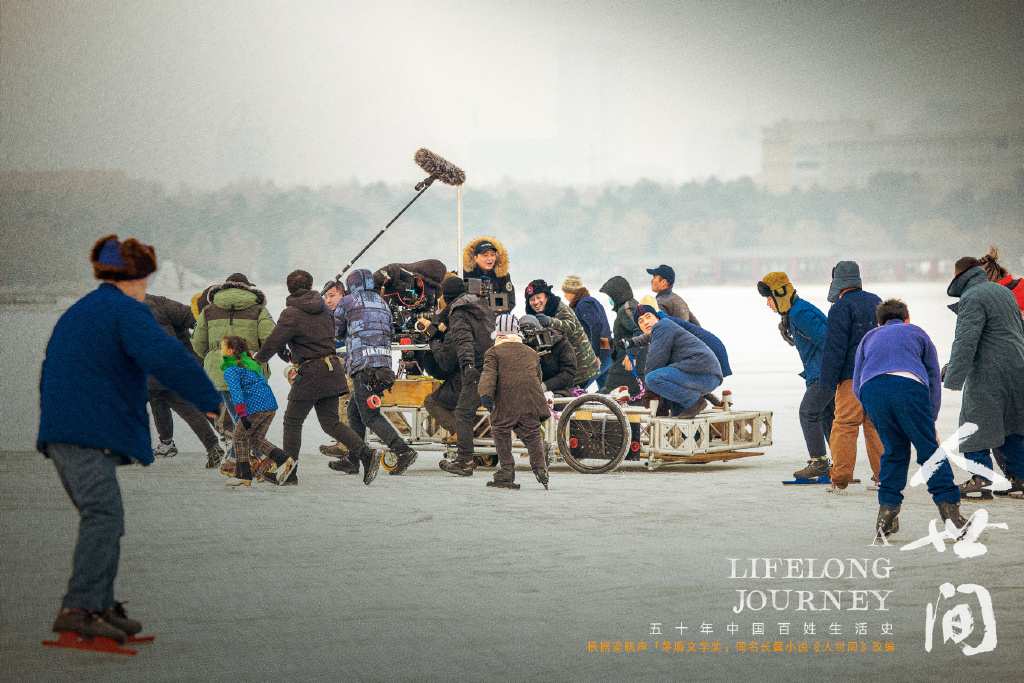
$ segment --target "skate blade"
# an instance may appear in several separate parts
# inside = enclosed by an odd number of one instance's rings
[[[125,638],[127,643],[136,643],[153,642],[156,636],[143,636],[129,635]]]
[[[824,475],[816,478],[796,478],[792,480],[782,480],[782,485],[808,485],[831,484],[831,480],[828,475]]]
[[[136,655],[138,651],[133,649],[125,648],[114,640],[109,638],[96,636],[91,638],[71,631],[60,631],[57,641],[42,641],[42,645],[47,646],[103,652],[128,655]]]
[[[521,487],[521,485],[514,483],[498,483],[493,481],[489,481],[485,483],[487,487],[508,489],[513,490],[519,490]]]

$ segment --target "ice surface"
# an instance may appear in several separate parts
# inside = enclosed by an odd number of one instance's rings
[[[869,545],[878,502],[862,483],[835,497],[819,487],[784,487],[779,483],[807,460],[795,412],[804,388],[797,353],[779,338],[776,316],[752,287],[679,289],[706,327],[724,339],[736,374],[725,381],[739,408],[773,410],[775,443],[764,456],[647,472],[634,463],[606,475],[580,475],[561,465],[553,468],[549,492],[538,485],[522,461],[519,492],[486,489],[487,469],[466,480],[441,473],[436,454],[426,453],[399,479],[383,472],[371,486],[328,469],[316,446],[329,441],[311,418],[305,428],[298,487],[226,490],[223,476],[204,468],[198,440],[176,420],[179,457],[119,470],[127,512],[117,596],[157,639],[131,658],[41,647],[65,589],[78,520],[49,462],[34,452],[38,366],[55,314],[0,312],[0,399],[5,407],[0,460],[0,658],[4,680],[327,681],[821,680],[832,674],[854,679],[929,681],[952,674],[990,681],[1019,680],[1019,649],[1024,642],[1020,572],[1024,504],[1018,499],[986,502],[993,519],[1010,527],[983,533],[987,553],[971,560],[926,548],[901,553],[898,547],[925,535],[936,510],[923,487],[909,488],[894,546]],[[945,582],[981,584],[993,595],[999,643],[995,651],[968,658],[936,628],[934,650],[924,652],[925,608]],[[729,558],[889,558],[891,578],[731,579]],[[892,590],[884,611],[733,611],[738,590]],[[881,297],[900,296],[938,346],[940,361],[948,357],[955,321],[941,283],[868,286]],[[736,641],[809,643],[811,653],[735,653]],[[944,438],[956,428],[960,394],[944,391],[938,431]],[[662,641],[719,643],[730,652],[661,653]],[[588,642],[645,643],[646,652],[589,653]],[[866,642],[865,653],[814,653],[814,642]],[[801,295],[826,310],[825,287],[797,285]],[[272,385],[283,405],[288,387],[275,360]],[[267,288],[275,318],[283,305],[283,291]],[[981,617],[974,601],[975,630],[964,643],[980,642]],[[862,450],[855,475],[867,482],[871,474]],[[872,652],[873,642],[893,642],[895,652]],[[282,428],[278,417],[269,436],[279,442]],[[817,634],[804,636],[804,623],[815,623]],[[779,623],[790,623],[790,636],[779,636]],[[764,623],[764,635],[752,635],[756,623]],[[982,506],[967,502],[965,515]]]

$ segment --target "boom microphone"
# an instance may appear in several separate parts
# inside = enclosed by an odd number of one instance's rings
[[[464,171],[445,159],[431,152],[425,148],[421,148],[414,154],[414,161],[426,172],[431,176],[448,185],[457,186],[462,185],[466,179],[466,175]],[[429,181],[425,181],[429,185]]]

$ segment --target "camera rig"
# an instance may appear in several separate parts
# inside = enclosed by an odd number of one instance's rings
[[[496,313],[505,313],[510,312],[509,299],[508,294],[503,291],[499,292],[494,290],[494,281],[488,278],[468,278],[463,281],[465,281],[468,293],[478,296],[486,301],[491,309]]]
[[[536,351],[539,357],[550,353],[554,345],[553,332],[550,328],[536,327],[529,324],[519,327],[525,343]]]

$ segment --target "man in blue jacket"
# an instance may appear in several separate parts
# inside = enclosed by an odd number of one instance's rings
[[[346,277],[346,288],[349,293],[341,299],[334,311],[336,338],[345,340],[346,369],[353,382],[353,391],[347,410],[349,425],[363,439],[368,426],[397,457],[397,465],[389,474],[400,475],[416,460],[417,454],[399,435],[389,421],[380,412],[380,395],[391,388],[395,381],[395,375],[392,369],[391,343],[393,331],[393,317],[389,306],[374,288],[373,274],[367,269],[357,269]],[[332,461],[328,467],[344,472],[359,473],[359,462],[349,457]]]
[[[138,462],[146,466],[153,462],[147,409],[147,374],[210,417],[215,417],[222,398],[197,362],[178,341],[164,332],[144,302],[147,278],[158,267],[154,249],[131,238],[120,243],[116,234],[99,239],[90,253],[95,275],[103,284],[70,307],[58,320],[47,346],[40,379],[40,427],[36,448],[52,460],[71,501],[81,516],[68,590],[52,630],[73,632],[89,638],[100,636],[122,642],[142,629],[138,622],[127,617],[112,588],[118,571],[120,539],[124,532],[122,499],[115,471],[117,465]]]
[[[656,308],[640,303],[635,312],[636,322],[643,332],[651,337],[647,358],[645,381],[647,388],[668,402],[670,415],[687,418],[695,416],[708,404],[703,396],[718,387],[723,380],[723,372],[717,357],[705,343],[670,319],[658,319]]]
[[[862,425],[873,479],[878,480],[880,457],[884,449],[876,431],[864,409],[853,393],[852,386],[856,350],[865,333],[877,326],[876,310],[881,301],[879,297],[863,290],[858,263],[851,261],[840,261],[833,270],[833,279],[827,298],[833,304],[828,313],[819,384],[823,391],[835,393],[835,414],[830,441],[833,464],[830,471],[833,492],[845,489],[852,480],[856,461],[858,433]]]
[[[819,379],[821,370],[822,352],[826,334],[826,316],[816,307],[798,296],[788,276],[783,272],[773,272],[766,275],[757,285],[759,293],[766,298],[768,307],[782,317],[779,328],[784,340],[796,348],[804,368],[800,375],[806,381],[806,388],[799,410],[799,420],[810,459],[806,467],[793,473],[795,478],[815,478],[828,475],[830,464],[827,457],[826,444],[830,437],[834,418],[835,393],[821,390]]]

